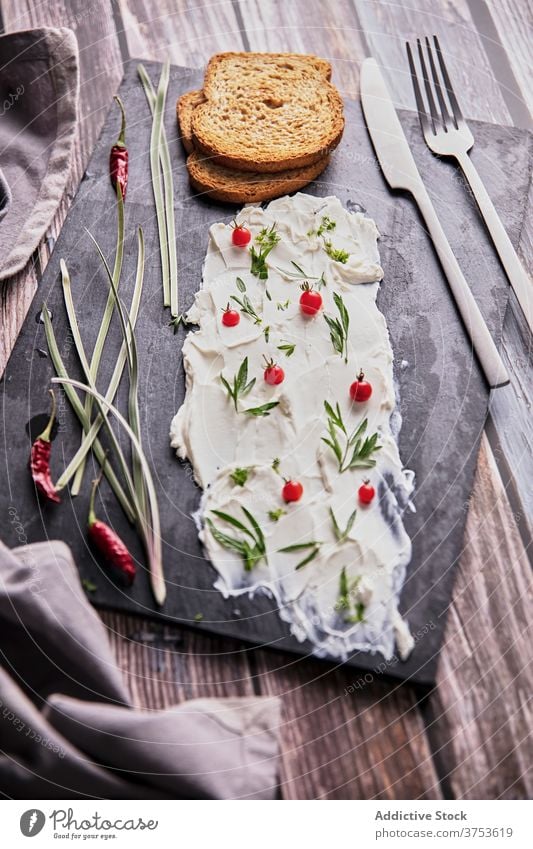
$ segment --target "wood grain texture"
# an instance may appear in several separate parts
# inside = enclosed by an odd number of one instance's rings
[[[453,794],[464,798],[531,795],[531,745],[526,735],[531,726],[530,645],[526,640],[531,617],[529,576],[524,551],[489,446],[484,441],[468,519],[466,544],[449,619],[446,644],[442,653],[438,688],[429,701],[432,719],[427,730],[412,690],[375,681],[349,692],[354,675],[295,658],[242,649],[238,644],[192,632],[179,632],[129,617],[107,614],[103,617],[136,704],[152,709],[200,695],[282,694],[284,706],[282,778],[286,798],[439,798],[441,793],[435,770],[435,755],[447,775]],[[324,4],[249,0],[211,4],[166,0],[158,4],[156,20],[149,0],[118,0],[131,55],[201,67],[213,52],[227,49],[302,50],[315,52],[332,59],[336,81],[346,96],[357,96],[359,62],[369,50],[390,70],[389,82],[399,103],[413,106],[402,46],[403,36],[428,31],[441,33],[461,79],[461,97],[466,115],[506,122],[509,115],[463,0],[449,0],[438,7],[426,0],[405,4],[358,0],[335,0],[324,15]],[[76,186],[120,75],[120,60],[110,3],[100,0],[91,3],[19,0],[2,0],[2,14],[6,30],[49,23],[74,26],[79,39],[82,76],[82,116],[71,189]],[[518,422],[518,436],[511,446],[502,441],[517,472],[525,465],[528,442],[521,419],[529,416],[530,389],[526,380],[523,327],[514,309],[516,325],[507,330],[506,355],[517,367],[515,397],[493,412],[503,435],[503,419]],[[37,277],[30,269],[2,291],[0,373],[27,310]],[[508,50],[516,38],[522,46],[510,60],[518,81],[528,80],[527,35],[519,39],[508,30]],[[520,5],[520,0],[502,0],[492,12],[499,25]],[[525,226],[520,247],[526,259],[533,257],[533,230]],[[57,233],[70,199],[66,197],[52,230]]]
[[[361,799],[442,798],[422,717],[412,687],[394,686],[354,670],[335,669],[313,660],[300,660],[262,651],[256,653],[258,677],[262,693],[281,696],[284,706],[282,733],[282,762],[281,789],[285,799]]]
[[[514,75],[519,87],[519,94],[529,109],[533,114],[533,66],[532,57],[533,31],[533,9],[530,2],[522,0],[485,0],[497,30],[499,38],[505,50]]]
[[[100,614],[108,630],[108,634],[119,664],[136,706],[147,709],[160,709],[187,699],[210,697],[250,696],[254,694],[251,661],[253,650],[231,640],[150,623],[140,618],[107,612]]]
[[[203,66],[213,53],[229,50],[247,50],[248,46],[243,37],[243,29],[238,13],[238,5],[231,2],[212,3],[207,0],[191,3],[186,0],[162,0],[155,5],[151,0],[137,0],[133,3],[122,0],[117,0],[130,56],[161,61],[168,58],[172,63],[194,68]]]
[[[519,536],[514,527],[513,518],[485,438],[478,463],[475,494],[471,499],[467,522],[464,553],[458,571],[453,602],[450,609],[436,692],[432,697],[434,717],[431,733],[433,745],[441,751],[454,794],[458,798],[531,798],[533,791],[533,776],[531,769],[533,714],[533,666],[531,659],[533,604],[531,568]]]

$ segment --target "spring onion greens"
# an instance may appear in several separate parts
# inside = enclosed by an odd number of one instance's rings
[[[112,440],[116,441],[113,431],[107,419],[107,413],[111,413],[117,420],[128,436],[138,457],[140,462],[147,491],[150,510],[150,521],[141,511],[134,491],[134,499],[139,525],[149,562],[151,584],[155,600],[160,606],[165,602],[166,590],[162,562],[162,545],[159,512],[156,492],[149,464],[138,439],[126,420],[118,410],[97,391],[79,381],[57,376],[50,382],[83,391],[88,394],[95,400]]]
[[[126,494],[109,462],[105,462],[106,458],[106,452],[98,439],[94,438],[92,447],[97,460],[102,467],[105,463],[105,475],[116,497],[130,522],[135,520],[134,508],[129,498]],[[61,356],[50,318],[45,304],[42,311],[48,348],[57,376],[62,379],[68,379],[68,374]],[[64,389],[67,397],[86,434],[91,430],[91,424],[86,414],[84,406],[73,388],[69,385],[65,385]]]
[[[124,342],[127,346],[127,357],[129,372],[128,415],[131,427],[139,442],[141,442],[139,405],[138,404],[138,359],[136,342],[132,327],[130,318],[125,312],[118,295],[111,272],[104,255],[98,243],[92,234],[88,233],[95,245],[104,266],[110,286],[115,296],[115,302],[119,316]],[[134,451],[132,462],[134,484],[143,512],[146,512],[145,487],[139,459]],[[141,232],[141,241],[139,246],[140,268],[138,263],[138,271],[140,275],[141,285],[144,272],[144,245]]]
[[[92,379],[89,364],[81,336],[72,297],[69,274],[65,262],[61,259],[62,281],[65,304],[70,327],[75,347],[85,379],[92,390],[97,391]],[[126,460],[114,433],[104,416],[105,424],[125,480],[129,497],[133,504],[136,517],[138,521],[142,518],[142,508],[139,501],[139,495],[135,488]]]
[[[112,289],[108,295],[100,328],[98,333],[90,363],[90,372],[92,381],[96,382],[102,354],[112,318],[115,298]],[[113,275],[116,290],[119,288],[124,252],[124,203],[120,186],[117,185],[117,237]],[[85,469],[85,459],[78,466],[71,490],[71,494],[76,497],[80,491]],[[91,420],[92,400],[88,395],[85,400],[85,409],[88,419]]]
[[[178,284],[174,208],[174,193],[171,161],[166,134],[163,123],[163,116],[168,86],[170,65],[167,60],[163,67],[156,93],[143,65],[139,65],[137,70],[153,117],[152,131],[150,145],[150,162],[159,234],[163,280],[164,307],[170,306],[171,315],[174,320],[179,320]],[[161,180],[161,171],[163,176],[163,186]]]
[[[61,490],[66,486],[91,448],[103,422],[99,415],[92,423],[88,433],[85,433],[80,447],[56,483],[56,489]],[[130,310],[130,318],[131,328],[129,335],[134,331],[138,315],[143,283],[144,251],[143,229],[139,228],[138,235],[138,254],[136,278]],[[129,342],[124,341],[121,347],[106,395],[106,401],[113,402],[120,382],[127,359]]]

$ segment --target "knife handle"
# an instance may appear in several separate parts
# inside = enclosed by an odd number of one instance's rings
[[[440,261],[445,273],[459,312],[472,343],[490,388],[496,388],[509,384],[509,376],[486,324],[453,252],[430,199],[425,189],[422,185],[415,196],[431,236]]]
[[[469,155],[466,153],[457,155],[457,159],[471,189],[504,268],[526,318],[529,327],[533,332],[533,285],[522,264],[513,246],[489,195]]]

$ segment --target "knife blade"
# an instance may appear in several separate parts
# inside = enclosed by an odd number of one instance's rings
[[[495,388],[509,384],[509,376],[486,324],[452,250],[421,177],[378,64],[372,57],[363,62],[361,72],[361,100],[367,128],[378,160],[384,175],[391,188],[406,190],[412,194],[424,219],[456,304],[489,386]]]

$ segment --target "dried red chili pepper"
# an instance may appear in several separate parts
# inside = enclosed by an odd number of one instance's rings
[[[89,506],[88,523],[88,535],[91,542],[95,547],[105,558],[108,563],[118,569],[126,578],[129,585],[133,583],[136,573],[135,563],[125,544],[112,528],[96,518],[94,507],[95,495],[103,474],[103,469],[97,479],[93,481]]]
[[[110,164],[109,162],[111,182],[115,189],[119,185],[121,191],[122,199],[125,200],[128,180],[128,152],[125,141],[126,127],[126,116],[124,106],[120,97],[115,96],[115,100],[121,109],[122,119],[120,134],[116,142],[112,147],[110,153]]]
[[[45,428],[42,432],[34,441],[31,448],[30,461],[30,469],[34,483],[38,491],[49,500],[60,504],[60,498],[51,478],[50,469],[51,445],[51,432],[54,424],[56,412],[56,401],[54,392],[50,390],[52,401],[52,408],[48,422]]]

